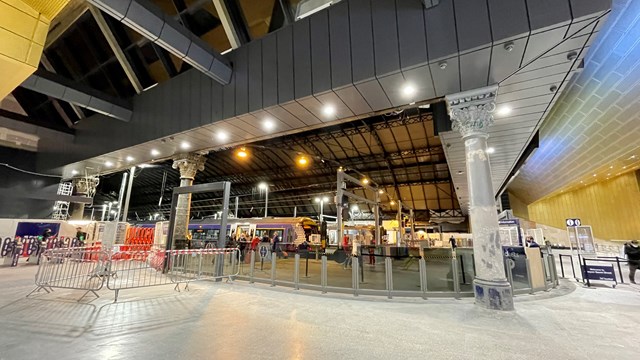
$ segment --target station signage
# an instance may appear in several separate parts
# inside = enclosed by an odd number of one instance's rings
[[[590,280],[611,281],[616,281],[616,279],[613,266],[582,265],[585,276]]]
[[[581,226],[581,222],[579,218],[570,218],[566,219],[566,226],[569,227],[576,227]]]
[[[514,226],[518,226],[519,224],[519,219],[502,219],[504,220],[499,220],[499,225]]]

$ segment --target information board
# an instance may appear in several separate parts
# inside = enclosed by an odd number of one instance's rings
[[[613,266],[599,265],[583,265],[582,268],[586,278],[590,280],[612,281],[616,282],[615,272]]]

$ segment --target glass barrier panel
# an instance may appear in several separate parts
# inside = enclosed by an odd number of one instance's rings
[[[392,261],[393,290],[406,291],[414,291],[421,292],[419,259],[420,255],[418,248],[409,248],[409,257],[394,258]]]
[[[384,260],[384,253],[386,249],[382,247],[376,247],[373,252],[374,257],[370,256],[368,247],[360,248],[360,256],[357,257],[360,267],[359,281],[360,281],[359,289],[382,290],[386,290],[386,274]],[[356,261],[355,257],[352,261]]]
[[[271,279],[271,273],[272,259],[271,261],[272,254],[270,250],[264,250],[260,253],[261,247],[259,247],[257,253],[255,264],[254,273],[254,278],[261,279]],[[269,247],[267,243],[268,248]]]
[[[506,258],[513,260],[516,265],[511,269],[513,282],[513,290],[527,289],[530,288],[526,261],[526,256],[524,251],[524,247],[503,247],[503,252]],[[505,261],[505,266],[508,266],[508,261]]]
[[[473,280],[475,277],[475,268],[473,252],[473,248],[457,248],[456,250],[458,273],[458,277],[460,284],[460,292],[473,292]]]
[[[289,251],[282,251],[279,258],[277,258],[276,263],[276,280],[282,281],[293,282],[294,280],[295,258],[295,252]]]
[[[314,251],[311,251],[306,254],[301,253],[300,266],[300,274],[299,278],[300,280],[300,284],[305,284],[310,285],[321,286],[322,263],[321,256],[316,260]],[[330,262],[328,261],[328,267]]]
[[[427,291],[446,291],[453,292],[454,288],[452,266],[452,252],[450,248],[424,248],[424,257],[426,265],[427,287]]]
[[[338,287],[350,289],[352,288],[352,274],[351,263],[352,259],[350,253],[345,251],[344,249],[338,249],[334,251],[327,251],[327,286],[332,287]],[[301,273],[305,268],[305,259],[301,259]],[[309,255],[312,260],[315,256],[313,252]]]

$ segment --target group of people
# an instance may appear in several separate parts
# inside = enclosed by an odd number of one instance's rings
[[[257,234],[253,235],[254,234],[241,233],[238,235],[234,232],[227,239],[226,248],[238,248],[239,250],[240,261],[243,261],[247,249],[250,251],[256,251],[260,242],[270,243],[272,253],[279,255],[281,250],[280,247],[281,240],[278,232],[276,230],[271,238],[270,238],[266,232],[261,239]]]

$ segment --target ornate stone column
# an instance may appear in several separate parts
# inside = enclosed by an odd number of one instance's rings
[[[181,154],[175,157],[172,167],[180,170],[180,186],[191,186],[197,172],[204,170],[204,165],[206,161],[206,152],[202,153],[193,153]],[[190,217],[190,212],[191,194],[181,194],[178,198],[174,231],[173,237],[175,245],[175,240],[179,240],[186,239],[186,235],[188,232],[188,225]]]
[[[72,179],[74,190],[74,195],[78,195],[93,198],[95,194],[97,185],[99,184],[99,177],[95,177],[84,177],[76,178]],[[85,204],[81,203],[73,203],[73,207],[72,212],[70,219],[75,220],[82,220],[84,212]]]
[[[492,113],[495,109],[496,86],[456,94],[446,97],[451,113],[453,129],[460,132],[465,143],[466,169],[469,191],[469,214],[473,237],[476,276],[474,280],[474,289],[476,304],[490,309],[503,310],[513,310],[512,288],[506,278],[500,238],[497,212],[495,204],[490,165],[487,150],[488,127],[494,122]]]

